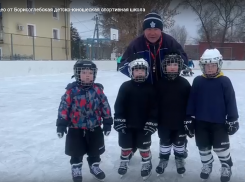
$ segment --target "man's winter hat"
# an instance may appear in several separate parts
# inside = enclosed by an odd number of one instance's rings
[[[163,21],[160,15],[154,12],[150,12],[152,13],[147,14],[144,19],[143,26],[143,31],[148,28],[157,28],[161,30],[162,32],[163,28]]]

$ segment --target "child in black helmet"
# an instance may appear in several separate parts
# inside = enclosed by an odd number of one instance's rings
[[[67,126],[69,129],[66,138],[65,154],[71,156],[70,162],[72,166],[72,176],[74,182],[82,182],[82,171],[83,157],[86,153],[88,155],[87,159],[90,169],[90,173],[95,176],[99,180],[103,180],[105,177],[105,173],[100,169],[99,164],[101,160],[99,156],[105,152],[103,131],[107,137],[110,133],[112,123],[113,125],[113,120],[111,116],[111,110],[107,98],[103,92],[102,88],[96,84],[94,84],[97,72],[97,67],[92,61],[84,61],[78,60],[74,66],[74,76],[76,81],[67,85],[65,94],[62,96],[60,105],[58,111],[58,117],[56,125],[59,138],[63,137],[64,133],[67,133]],[[101,128],[102,120],[103,122],[103,128]]]
[[[184,78],[179,75],[182,69],[184,64],[183,60],[177,51],[170,51],[164,58],[161,65],[164,76],[159,81],[156,86],[158,102],[159,119],[158,122],[158,133],[160,140],[160,149],[159,156],[160,160],[158,165],[156,168],[156,173],[159,175],[164,173],[169,161],[169,156],[170,158],[172,147],[174,152],[176,165],[177,173],[182,175],[186,172],[185,165],[185,150],[186,134],[190,137],[194,137],[185,131],[184,125],[184,121],[187,119],[186,114],[186,110],[190,91],[191,87],[190,83]]]

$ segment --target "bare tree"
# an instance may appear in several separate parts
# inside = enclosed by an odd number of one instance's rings
[[[238,25],[234,28],[233,35],[233,40],[237,42],[245,42],[245,16],[244,16],[242,17],[241,17],[239,21],[239,25]]]
[[[217,14],[215,14],[215,11],[214,6],[211,5],[209,0],[185,0],[182,2],[182,6],[186,8],[190,8],[197,16],[199,20],[205,36],[206,40],[211,48],[213,47],[212,44],[212,39],[208,30],[207,26],[206,26],[209,22],[215,20],[213,19],[217,18]]]
[[[153,10],[157,11],[162,17],[164,21],[164,28],[166,29],[172,27],[174,23],[173,17],[178,14],[177,10],[178,6],[177,6],[172,9],[169,8],[170,4],[173,0],[157,0],[153,1],[145,0],[134,0],[136,1],[128,0],[119,1],[111,0],[93,0],[91,5],[95,7],[105,8],[144,8],[146,12],[109,12],[111,13],[105,12],[99,12],[100,20],[100,28],[102,29],[102,33],[105,37],[109,37],[110,33],[110,28],[115,28],[119,30],[119,40],[115,45],[121,49],[126,47],[139,33],[142,33],[142,28],[143,20],[145,15]]]
[[[185,27],[186,26],[179,27],[181,26],[177,25],[173,27],[169,32],[169,34],[173,37],[179,42],[182,47],[184,47],[185,43],[186,43],[187,37],[188,33],[187,35],[187,31]]]
[[[245,0],[203,0],[205,1],[199,0],[184,0],[182,5],[187,8],[191,8],[193,12],[197,15],[200,22],[200,28],[198,32],[200,36],[200,40],[208,41],[210,47],[212,47],[212,41],[217,41],[222,44],[226,41],[232,41],[237,34],[241,35],[241,22],[244,22],[245,26],[245,17],[244,13],[245,5]],[[233,32],[238,31],[235,33]]]
[[[205,27],[207,31],[209,34],[210,39],[212,42],[215,41],[220,41],[222,33],[222,27],[219,25],[217,25],[217,18],[219,17],[215,18],[214,18],[209,21],[205,24]],[[206,41],[206,36],[205,31],[203,27],[203,26],[200,25],[200,27],[197,32],[199,36],[199,40],[202,41]]]
[[[220,43],[224,43],[226,40],[227,35],[229,28],[231,31],[230,37],[233,37],[232,32],[233,34],[233,28],[238,25],[239,25],[239,21],[240,19],[243,15],[244,14],[245,2],[244,0],[210,0],[211,4],[215,6],[216,11],[215,11],[220,18],[218,19],[217,24],[223,27]]]

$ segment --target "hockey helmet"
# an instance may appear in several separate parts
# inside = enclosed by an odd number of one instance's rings
[[[95,65],[92,61],[84,60],[78,60],[75,64],[73,68],[75,80],[81,85],[84,86],[89,86],[93,85],[94,82],[96,78],[97,74],[97,69],[98,71],[96,64]],[[80,75],[82,70],[92,70],[93,72],[93,81],[90,83],[86,83],[81,80]]]
[[[170,53],[165,56],[163,62],[162,60],[161,66],[164,76],[169,80],[173,80],[178,77],[183,69],[184,65],[184,61],[179,53],[173,52],[174,53]],[[178,69],[177,72],[171,72],[167,71],[167,66],[170,66],[172,64],[176,64],[178,65]]]
[[[147,61],[145,59],[141,58],[138,58],[134,60],[129,63],[128,67],[128,71],[131,78],[136,82],[143,82],[148,78],[149,74],[149,65]],[[138,70],[136,69],[144,69],[145,71],[145,75],[141,75],[135,76],[133,73],[134,70]]]
[[[223,58],[219,51],[220,50],[214,49],[209,49],[205,50],[205,51],[201,57],[199,63],[199,67],[200,65],[201,70],[205,76],[211,78],[215,77],[220,73],[222,66],[223,62]],[[216,73],[209,75],[211,74],[206,74],[205,69],[205,65],[207,64],[211,64],[209,63],[217,64],[217,68],[218,68]]]

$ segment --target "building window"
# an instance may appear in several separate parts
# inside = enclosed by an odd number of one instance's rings
[[[34,25],[28,25],[28,36],[34,37],[35,35],[35,29]]]
[[[27,0],[27,8],[34,8],[34,4],[33,0]]]
[[[57,39],[58,41],[59,37],[59,30],[57,29],[53,29],[53,39]]]
[[[55,10],[56,8],[53,7],[53,18],[54,18],[58,19],[59,17],[58,11],[57,13]]]

